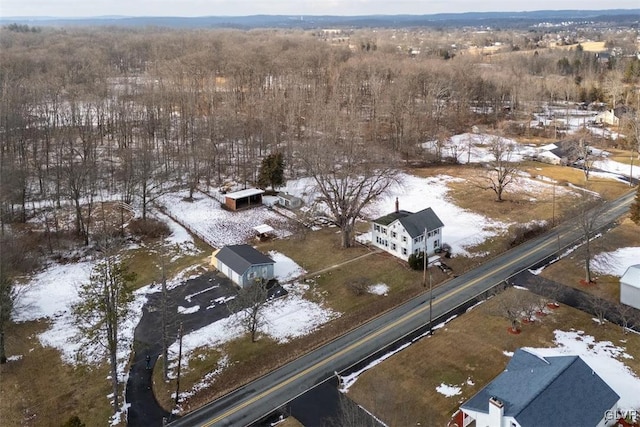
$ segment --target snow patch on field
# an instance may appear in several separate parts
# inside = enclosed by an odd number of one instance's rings
[[[453,397],[461,394],[463,392],[462,391],[461,387],[448,385],[443,383],[440,384],[440,385],[436,387],[436,391],[441,394],[447,397]]]
[[[640,247],[624,247],[611,252],[595,255],[592,261],[592,268],[595,272],[620,277],[624,274],[629,266],[640,263]]]
[[[288,228],[288,219],[263,206],[245,210],[241,212],[232,212],[222,209],[220,202],[202,193],[198,193],[198,197],[190,202],[185,200],[188,195],[188,190],[163,195],[158,199],[158,203],[162,204],[167,212],[174,218],[208,243],[214,247],[220,248],[226,245],[246,243],[252,240],[256,236],[253,227],[263,224],[267,224],[273,227],[277,237],[285,237],[291,234]]]
[[[375,295],[385,296],[388,294],[389,290],[389,286],[383,283],[380,283],[368,286],[367,291],[368,292]]]

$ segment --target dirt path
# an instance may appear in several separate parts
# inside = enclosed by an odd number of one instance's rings
[[[302,278],[310,278],[315,276],[335,269],[369,256],[383,252],[377,249],[368,253],[349,260],[345,261],[341,263],[330,266],[317,271],[305,274]],[[296,280],[300,280],[300,278],[296,278]]]

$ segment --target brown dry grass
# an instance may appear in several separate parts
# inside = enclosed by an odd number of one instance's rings
[[[463,400],[470,398],[504,369],[509,359],[502,351],[513,351],[522,346],[541,347],[553,347],[554,329],[568,330],[573,328],[594,336],[598,340],[609,340],[617,345],[623,340],[627,340],[622,345],[635,359],[622,359],[636,374],[640,373],[640,336],[633,334],[623,335],[620,327],[609,325],[597,326],[588,314],[566,306],[562,306],[535,323],[523,325],[522,333],[518,335],[508,333],[509,322],[504,318],[494,315],[499,299],[506,297],[508,293],[528,291],[509,289],[462,316],[448,323],[446,327],[437,331],[433,337],[425,338],[361,375],[349,393],[350,397],[390,425],[445,425]],[[449,399],[435,390],[442,383],[461,387],[463,394]]]
[[[105,379],[108,374],[108,366],[74,367],[62,363],[59,353],[54,349],[40,345],[37,335],[46,329],[44,322],[25,322],[10,327],[6,336],[7,351],[8,355],[22,355],[21,359],[0,366],[0,424],[8,426],[58,426],[64,423],[75,413],[88,426],[104,425],[112,413],[110,401],[106,396],[110,393],[110,383]]]
[[[542,277],[585,291],[614,302],[619,302],[619,290],[620,284],[619,277],[604,275],[592,274],[596,279],[596,285],[582,286],[579,281],[585,278],[584,267],[584,251],[578,250],[544,269],[541,274]],[[619,248],[633,246],[640,246],[640,228],[627,218],[617,227],[599,238],[592,241],[592,252],[594,256],[599,254],[612,252]]]

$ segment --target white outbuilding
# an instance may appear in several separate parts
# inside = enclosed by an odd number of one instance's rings
[[[620,279],[620,302],[640,310],[640,263],[629,267]]]

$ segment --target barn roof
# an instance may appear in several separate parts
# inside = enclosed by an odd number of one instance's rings
[[[218,260],[235,272],[240,275],[243,275],[250,267],[255,265],[274,264],[274,260],[250,246],[245,244],[239,245],[231,245],[223,247],[215,256]]]
[[[225,197],[228,198],[236,200],[237,199],[248,197],[260,194],[262,194],[266,191],[260,189],[254,188],[250,188],[252,189],[246,189],[238,191],[231,193],[225,194]]]

